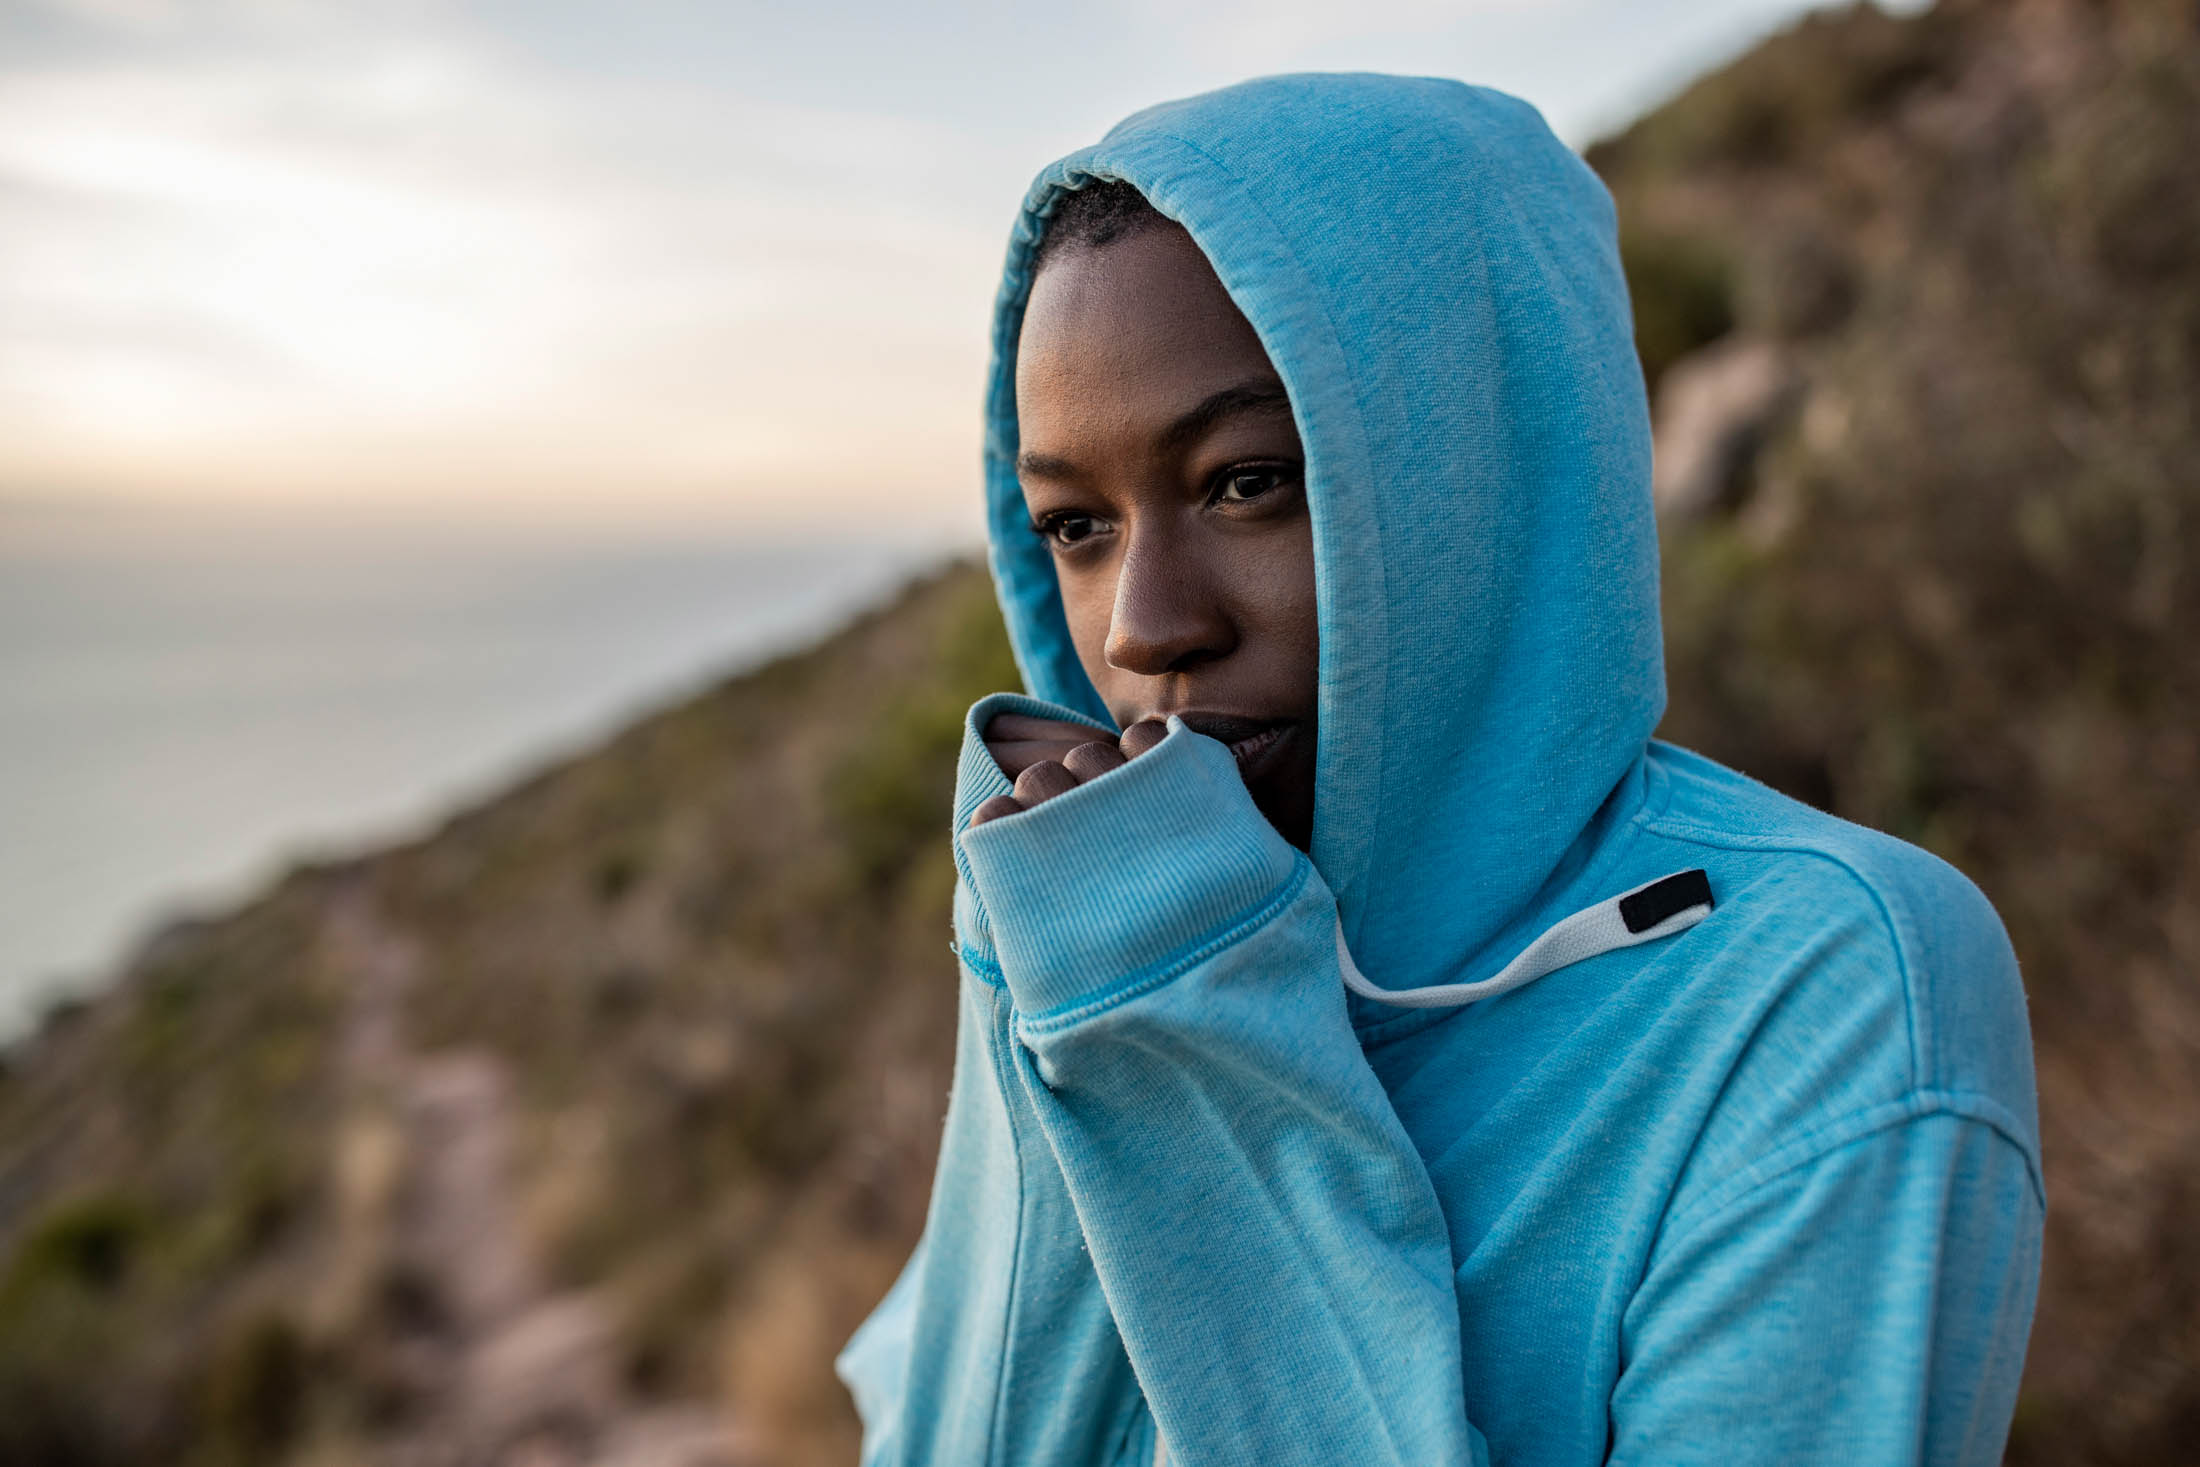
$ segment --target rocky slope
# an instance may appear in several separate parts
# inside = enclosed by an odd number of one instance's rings
[[[853,1460],[853,1420],[826,1363],[889,1278],[919,1227],[947,1078],[952,992],[942,823],[960,709],[1013,677],[981,574],[957,567],[833,639],[652,718],[403,847],[298,871],[237,912],[173,928],[132,960],[106,997],[58,1013],[0,1064],[0,1464],[818,1464]],[[1916,19],[1854,8],[1806,22],[1591,151],[1621,205],[1644,358],[1658,394],[1673,706],[1666,731],[1823,806],[1925,843],[1975,875],[2010,921],[2034,1004],[2052,1205],[2047,1276],[2011,1458],[2021,1463],[2174,1463],[2200,1438],[2200,574],[2200,15],[2185,0],[1950,0]]]

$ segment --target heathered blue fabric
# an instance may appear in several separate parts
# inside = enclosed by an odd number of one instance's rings
[[[1157,1430],[1177,1464],[1994,1463],[2007,1430],[2034,1300],[2043,1209],[2029,1033],[2012,955],[1992,909],[1960,874],[1918,850],[1810,810],[1650,735],[1664,705],[1646,419],[1608,197],[1520,101],[1449,82],[1372,76],[1273,77],[1143,112],[1039,176],[1015,230],[998,305],[986,451],[994,573],[1030,694],[989,698],[970,711],[955,808],[962,1033],[925,1241],[842,1359],[874,1464],[1097,1464],[1153,1460]],[[1034,246],[1062,189],[1125,178],[1198,241],[1283,374],[1306,449],[1320,597],[1321,729],[1315,839],[1302,856],[1261,820],[1221,746],[1181,728],[1145,757],[1031,811],[967,831],[971,810],[1008,786],[977,734],[1000,709],[1107,720],[1070,647],[1047,553],[1028,529],[1015,477],[1014,355]],[[1368,978],[1390,988],[1485,978],[1567,913],[1690,866],[1709,871],[1718,909],[1685,935],[1600,956],[1468,1009],[1402,1012],[1344,995],[1333,951],[1338,922]]]

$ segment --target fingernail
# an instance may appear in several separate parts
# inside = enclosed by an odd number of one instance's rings
[[[1120,749],[1126,757],[1135,758],[1154,747],[1164,740],[1167,734],[1167,724],[1158,720],[1146,720],[1135,724],[1121,735]]]

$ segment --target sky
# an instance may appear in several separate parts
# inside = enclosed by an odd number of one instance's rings
[[[1810,7],[1796,0],[1214,0],[1110,0],[1084,5],[640,0],[0,0],[0,501],[415,506],[435,513],[721,520],[883,533],[977,524],[978,409],[989,307],[1010,221],[1032,174],[1136,107],[1267,71],[1370,68],[1458,76],[1524,95],[1580,147]]]

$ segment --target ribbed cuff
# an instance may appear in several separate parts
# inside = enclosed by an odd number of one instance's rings
[[[1116,730],[1072,710],[1021,693],[996,693],[980,699],[968,710],[959,758],[952,830],[960,834],[979,805],[994,796],[1012,793],[1013,783],[1001,769],[983,740],[983,730],[994,717],[1006,713],[1092,726],[1096,739],[1112,741],[1118,736]]]
[[[1165,741],[1130,763],[1023,813],[967,829],[967,812],[960,812],[956,839],[966,874],[990,924],[996,957],[1016,1008],[1032,1019],[1085,1001],[1187,953],[1253,911],[1293,876],[1300,854],[1277,834],[1255,806],[1226,747],[1172,720]],[[976,754],[991,762],[980,740]]]
[[[983,731],[994,716],[1006,713],[1092,725],[1097,738],[1114,739],[1115,731],[1077,712],[1021,693],[999,693],[982,698],[968,710],[959,758],[951,828],[959,875],[954,901],[953,916],[958,951],[972,970],[996,982],[991,973],[996,964],[990,919],[972,886],[970,869],[962,854],[960,839],[977,807],[992,797],[1013,793],[1013,782],[1000,768],[983,739]]]

